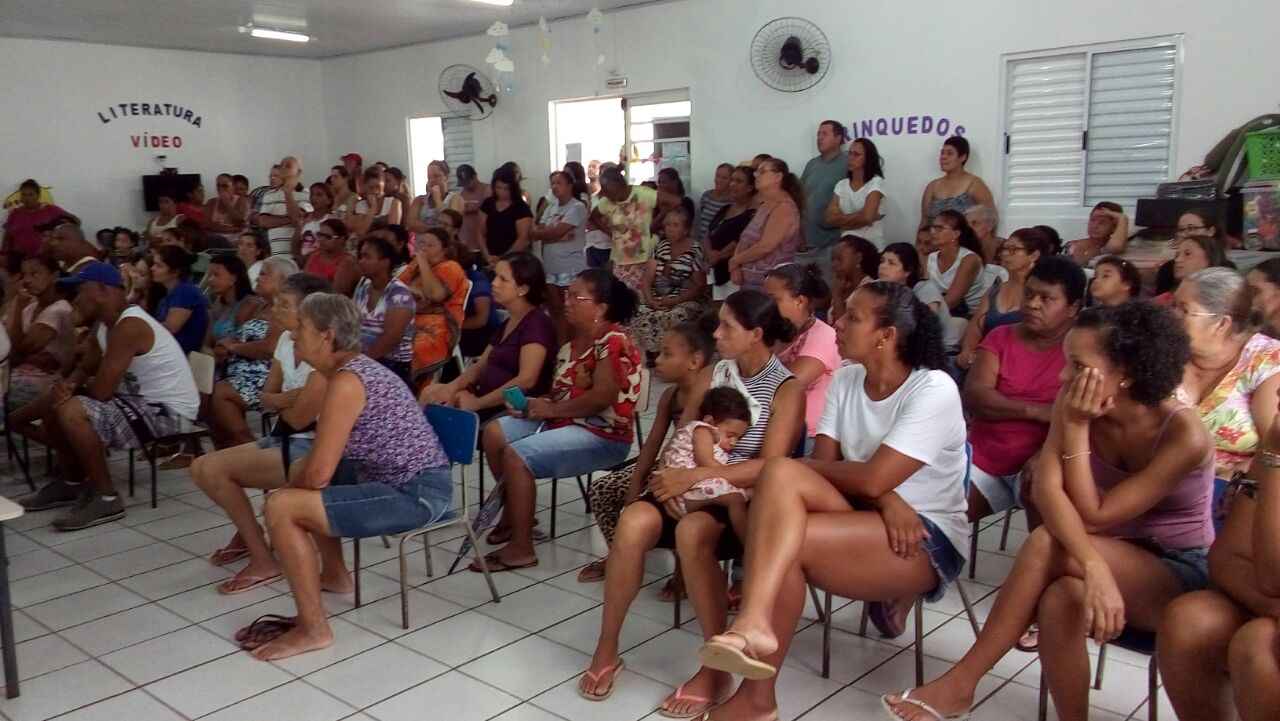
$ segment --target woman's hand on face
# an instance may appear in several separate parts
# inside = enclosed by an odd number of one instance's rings
[[[1100,561],[1087,565],[1084,570],[1085,597],[1084,601],[1085,625],[1091,638],[1100,643],[1105,643],[1113,640],[1121,634],[1125,625],[1125,615],[1124,600],[1118,589],[1113,575],[1105,563]]]
[[[697,469],[688,469],[666,468],[653,473],[649,483],[649,487],[655,497],[661,502],[665,503],[681,495],[693,487],[698,480]]]
[[[1110,411],[1115,402],[1114,396],[1104,396],[1102,390],[1103,376],[1101,371],[1095,368],[1086,368],[1075,375],[1066,391],[1065,402],[1063,406],[1063,417],[1065,422],[1073,424],[1086,424]]]
[[[891,493],[880,499],[878,510],[885,525],[890,548],[895,554],[905,559],[914,559],[921,551],[921,544],[929,536],[919,515],[895,493]]]

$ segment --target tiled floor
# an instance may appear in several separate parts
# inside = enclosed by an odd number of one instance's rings
[[[0,716],[11,721],[57,718],[69,721],[176,721],[189,718],[222,721],[418,721],[423,719],[529,721],[560,719],[625,720],[660,718],[653,712],[660,700],[692,672],[699,638],[696,620],[672,630],[670,606],[653,597],[673,565],[669,555],[652,554],[643,591],[633,607],[623,635],[627,665],[613,697],[603,705],[585,702],[573,688],[594,647],[601,611],[602,586],[577,584],[576,570],[605,550],[572,480],[561,481],[557,522],[560,536],[539,547],[540,567],[495,576],[503,601],[493,604],[481,577],[464,571],[444,576],[460,542],[457,533],[443,532],[430,538],[436,577],[426,577],[422,547],[414,543],[410,564],[411,630],[400,628],[396,551],[364,541],[363,606],[354,610],[352,596],[326,598],[337,640],[333,648],[271,665],[254,660],[229,641],[235,630],[263,614],[294,612],[284,582],[236,596],[220,596],[209,586],[229,574],[208,564],[204,557],[231,536],[231,529],[181,470],[161,474],[159,509],[148,508],[143,485],[125,521],[61,535],[47,525],[54,512],[28,515],[6,526],[22,692],[19,699],[0,701]],[[842,601],[834,616],[832,678],[821,679],[821,630],[809,608],[778,682],[782,718],[815,721],[882,718],[876,695],[914,685],[914,625],[898,640],[886,641],[856,636],[861,604]],[[974,718],[980,721],[1034,720],[1036,716],[1039,667],[1034,656],[1013,651],[983,681]],[[1145,718],[1146,658],[1112,648],[1103,689],[1093,693],[1094,720]],[[933,677],[962,655],[973,637],[955,591],[924,610],[925,675]],[[982,620],[1025,534],[1022,518],[1016,515],[1007,552],[999,551],[1000,524],[993,518],[981,533],[977,581],[965,581]],[[0,492],[13,498],[24,490],[6,466]],[[126,467],[117,455],[112,473],[123,482]],[[543,482],[538,501],[550,503],[549,482]],[[541,527],[548,528],[550,509],[540,507]],[[1173,716],[1162,694],[1162,716]]]

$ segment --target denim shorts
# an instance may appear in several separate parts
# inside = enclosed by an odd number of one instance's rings
[[[535,478],[567,478],[609,468],[625,461],[631,449],[631,442],[609,440],[575,424],[544,431],[542,422],[504,415],[496,420],[513,450],[518,454]]]
[[[960,574],[965,562],[964,557],[957,551],[948,538],[933,522],[921,514],[920,519],[929,535],[923,543],[931,564],[938,576],[938,585],[933,589],[925,594],[925,599],[930,602],[936,602],[944,596],[947,588]]]
[[[999,477],[989,473],[970,462],[969,470],[971,483],[987,501],[993,513],[997,513],[1022,505],[1021,492],[1021,471]]]
[[[1141,547],[1157,556],[1162,563],[1172,572],[1182,585],[1184,593],[1208,588],[1210,582],[1208,564],[1208,547],[1202,547],[1175,549],[1166,548],[1153,539],[1128,539],[1123,539]]]
[[[314,442],[314,437],[291,436],[289,440],[289,452],[292,459],[299,459],[311,452]],[[257,440],[257,447],[261,449],[280,449],[283,444],[283,437],[268,435]]]
[[[358,482],[353,464],[345,460],[340,463],[329,486],[322,490],[322,499],[332,537],[362,538],[401,533],[425,526],[443,519],[453,508],[453,486],[451,468],[447,466],[426,469],[401,486],[379,483]]]

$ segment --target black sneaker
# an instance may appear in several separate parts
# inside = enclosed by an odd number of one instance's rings
[[[67,514],[52,521],[51,526],[60,531],[74,531],[121,519],[125,516],[125,508],[122,499],[118,496],[110,501],[105,500],[102,496],[95,493],[90,495]]]
[[[36,491],[17,500],[26,512],[33,512],[68,506],[75,505],[84,489],[84,484],[72,485],[60,479],[55,479]]]

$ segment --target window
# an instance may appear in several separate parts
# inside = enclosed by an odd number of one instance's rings
[[[445,158],[445,144],[441,117],[436,117],[409,118],[410,163],[411,167],[410,178],[412,185],[410,197],[423,193],[427,183],[427,168],[430,162]]]
[[[571,160],[578,160],[586,164],[593,160],[617,162],[625,158],[629,182],[636,184],[654,179],[658,171],[670,167],[676,169],[686,184],[690,182],[691,160],[691,143],[690,130],[691,106],[686,89],[664,92],[596,99],[552,101],[549,110],[551,129],[551,160],[556,168]]]
[[[1177,110],[1181,36],[1156,38],[1006,57],[1004,101],[1004,206],[1017,216],[1019,210],[1069,216],[1104,199],[1132,207],[1140,197],[1153,197],[1157,185],[1170,179]]]

